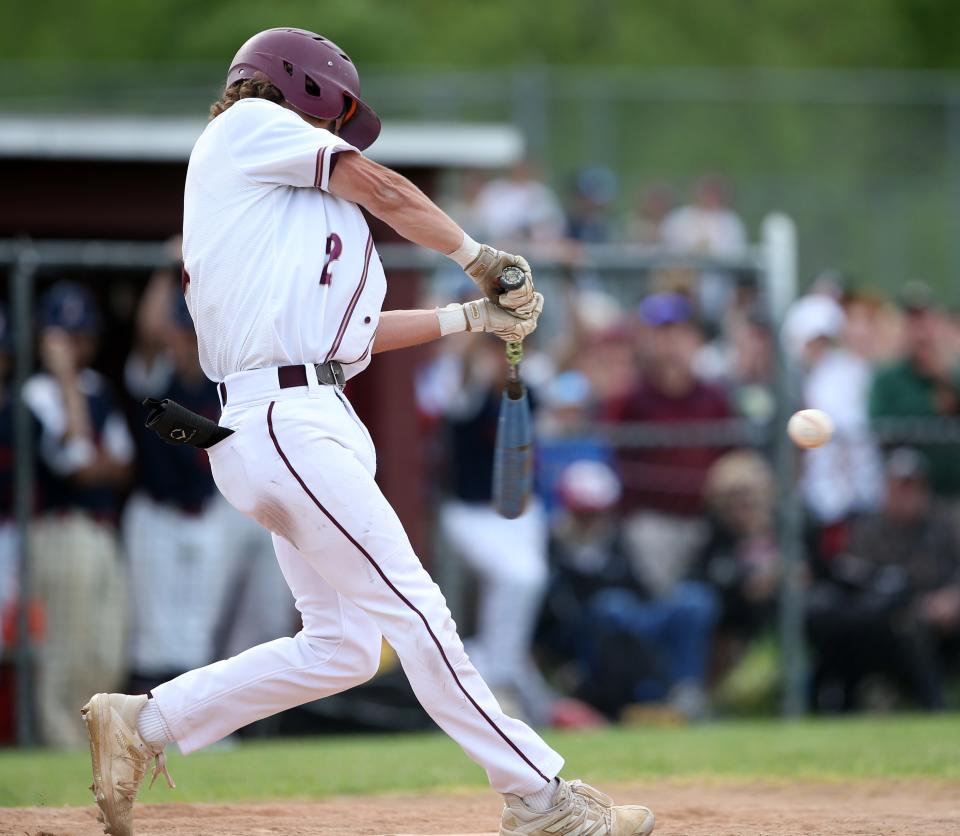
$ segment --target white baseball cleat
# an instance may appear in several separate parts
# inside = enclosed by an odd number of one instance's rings
[[[654,830],[655,817],[649,809],[640,805],[614,806],[610,798],[580,781],[567,782],[559,778],[553,806],[545,812],[532,811],[517,795],[504,795],[506,803],[502,814],[500,836],[646,836]]]
[[[161,773],[172,789],[175,785],[167,770],[164,753],[152,750],[143,740],[137,729],[137,717],[147,701],[147,696],[134,696],[101,693],[94,695],[81,711],[89,736],[93,775],[92,791],[100,809],[98,820],[104,824],[104,833],[114,836],[133,836],[133,804],[152,758],[155,762],[151,785]]]

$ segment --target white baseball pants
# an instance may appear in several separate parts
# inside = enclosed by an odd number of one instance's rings
[[[157,705],[182,751],[187,753],[218,740],[242,726],[285,709],[350,688],[369,679],[377,669],[382,636],[393,646],[420,702],[439,726],[485,769],[494,790],[524,795],[537,791],[559,773],[564,760],[524,723],[506,716],[465,653],[444,598],[419,561],[397,517],[374,481],[375,451],[369,435],[344,396],[333,387],[318,384],[312,365],[306,367],[309,386],[279,390],[274,368],[231,375],[225,382],[229,397],[220,422],[236,432],[209,450],[215,482],[230,503],[272,531],[277,557],[304,621],[298,635],[262,644],[229,659],[187,673],[153,690]]]

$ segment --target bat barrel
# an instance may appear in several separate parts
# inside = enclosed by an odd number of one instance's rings
[[[521,391],[518,397],[512,397],[509,388],[502,396],[495,447],[493,482],[493,504],[498,513],[509,519],[515,519],[522,514],[532,487],[533,472],[532,463],[533,451],[532,440],[532,427],[528,399],[525,391]]]

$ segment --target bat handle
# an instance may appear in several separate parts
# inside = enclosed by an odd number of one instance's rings
[[[518,341],[506,343],[505,353],[508,366],[507,371],[507,390],[510,397],[515,400],[521,398],[523,388],[520,380],[519,371],[519,366],[523,356],[523,349],[522,342]]]

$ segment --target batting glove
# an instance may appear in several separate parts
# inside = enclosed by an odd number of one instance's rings
[[[448,256],[462,267],[467,274],[491,302],[523,319],[527,319],[533,314],[535,305],[534,298],[535,293],[531,269],[528,263],[523,257],[504,252],[485,244],[479,244],[465,234],[464,239],[460,247]],[[526,282],[519,288],[502,294],[499,289],[499,279],[506,267],[517,267],[524,273]]]
[[[437,310],[442,335],[464,331],[492,333],[507,342],[521,341],[536,329],[544,301],[541,293],[533,292],[530,311],[526,317],[520,317],[487,299],[480,299],[463,304],[455,303]]]

